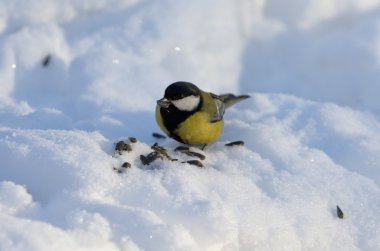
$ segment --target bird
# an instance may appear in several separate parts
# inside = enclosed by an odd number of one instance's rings
[[[250,97],[249,95],[244,95],[236,96],[232,94],[227,94],[217,95],[200,89],[194,84],[189,82],[180,81],[170,84],[165,90],[164,97],[157,101],[156,110],[155,114],[157,123],[161,130],[169,137],[181,143],[189,145],[201,145],[205,146],[210,143],[218,139],[222,132],[224,126],[223,117],[226,109],[236,103]]]

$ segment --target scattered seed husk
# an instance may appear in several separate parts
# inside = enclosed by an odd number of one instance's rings
[[[131,143],[136,143],[137,141],[138,140],[134,137],[130,137],[128,138]]]
[[[47,67],[49,64],[51,60],[51,56],[49,53],[48,55],[44,57],[42,61],[42,65],[43,67]]]
[[[196,157],[202,160],[204,160],[206,157],[203,155],[199,153],[191,151],[184,151],[181,153],[183,153],[187,155],[192,157]]]
[[[126,168],[131,168],[132,165],[128,162],[124,162],[121,167]]]
[[[183,152],[184,151],[188,151],[191,149],[187,146],[178,146],[177,149],[176,147],[174,151],[178,151]]]
[[[192,157],[196,157],[202,160],[204,160],[206,158],[203,154],[197,153],[199,152],[190,151],[190,148],[186,146],[180,146],[176,148],[175,151],[178,151]]]
[[[244,141],[233,141],[235,142],[231,142],[224,145],[226,146],[230,146],[228,147],[235,146],[244,146]]]
[[[165,148],[161,146],[156,143],[155,144],[151,146],[151,149],[158,153],[159,154],[163,157],[165,157],[167,159],[172,160],[171,156],[169,156],[168,152],[167,154],[167,149],[165,149]]]
[[[151,163],[147,157],[143,155],[140,155],[140,159],[144,166],[145,165],[149,165]]]
[[[142,161],[143,165],[148,165],[152,163],[154,161],[159,158],[162,159],[164,158],[157,152],[153,152],[149,153],[147,156],[141,155],[140,156],[140,160]]]
[[[124,151],[132,151],[132,147],[128,144],[123,141],[120,141],[116,143],[115,150],[119,152],[120,153]]]
[[[168,152],[166,151],[168,150],[163,147],[159,145],[157,144],[159,143],[155,143],[151,146],[151,150],[152,149],[156,151],[161,153],[166,152]]]
[[[204,167],[202,163],[198,160],[188,160],[190,161],[182,162],[183,163],[187,163],[191,165],[194,165],[201,168]]]
[[[338,218],[343,219],[344,218],[344,214],[340,207],[337,205],[336,209],[337,207],[337,214]]]
[[[159,133],[154,132],[153,134],[152,132],[152,136],[159,139],[164,139],[167,137]]]
[[[152,152],[148,154],[147,157],[153,159],[157,159],[158,158],[162,159],[162,156],[157,152]]]

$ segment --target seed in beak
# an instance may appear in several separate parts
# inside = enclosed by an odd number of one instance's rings
[[[162,108],[168,108],[170,106],[171,102],[165,98],[161,98],[163,99],[157,100],[157,105],[161,107]]]

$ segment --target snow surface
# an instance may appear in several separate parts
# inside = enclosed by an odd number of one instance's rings
[[[380,2],[376,0],[307,0],[173,1],[111,0],[74,1],[40,0],[36,1],[0,0],[0,250],[313,250],[380,250],[380,70]],[[170,139],[156,140],[151,133],[160,131],[154,120],[155,100],[160,99],[167,85],[178,80],[192,81],[204,89],[219,93],[249,93],[252,97],[226,112],[224,133],[218,141],[201,150],[192,149],[205,155],[204,168],[160,159],[147,166],[142,165],[139,157],[152,151],[150,147],[155,141],[168,149],[170,155],[183,161],[193,158],[172,150],[180,144]],[[114,153],[115,141],[128,140],[129,136],[137,137],[138,142],[132,144],[132,152]],[[225,147],[225,142],[245,140],[245,147]],[[338,219],[336,211],[337,204],[344,211],[344,219]],[[127,160],[133,167],[126,170],[119,167]]]

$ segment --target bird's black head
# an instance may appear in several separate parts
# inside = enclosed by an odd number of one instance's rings
[[[190,96],[200,96],[200,91],[198,87],[192,83],[179,81],[174,83],[170,85],[166,88],[164,97],[169,100],[177,100]]]
[[[201,92],[199,88],[195,85],[189,82],[185,82],[179,81],[181,82],[176,82],[170,85],[166,88],[164,98],[157,101],[157,104],[162,108],[167,108],[171,105],[174,105],[178,110],[183,111],[193,111],[197,109],[200,104],[201,100]]]

